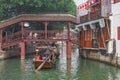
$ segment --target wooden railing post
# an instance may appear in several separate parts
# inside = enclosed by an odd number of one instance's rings
[[[45,39],[47,39],[47,33],[48,29],[47,31],[48,23],[49,22],[44,22],[45,28]]]

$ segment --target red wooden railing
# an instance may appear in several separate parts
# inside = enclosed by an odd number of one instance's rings
[[[2,48],[7,48],[5,47],[13,46],[13,42],[15,46],[17,44],[19,43],[17,42],[24,41],[29,42],[30,41],[34,42],[38,41],[39,42],[44,41],[44,42],[48,40],[51,41],[67,41],[68,39],[68,34],[67,36],[68,32],[67,31],[59,30],[48,30],[47,33],[44,32],[46,31],[42,30],[26,30],[22,31],[25,33],[23,33],[21,31],[8,35],[3,37],[2,42]],[[71,31],[70,34],[71,41],[75,43],[79,44],[79,37],[78,33],[74,32]],[[47,38],[46,40],[45,35],[46,34],[47,34]],[[23,38],[22,37],[23,34]]]

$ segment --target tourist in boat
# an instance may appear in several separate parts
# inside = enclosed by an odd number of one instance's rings
[[[41,60],[41,58],[39,54],[36,54],[36,60]]]

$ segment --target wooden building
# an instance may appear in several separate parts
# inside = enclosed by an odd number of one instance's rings
[[[76,26],[80,33],[80,47],[81,51],[80,53],[83,57],[90,58],[102,61],[108,62],[114,64],[120,64],[120,59],[119,61],[120,53],[120,48],[119,50],[120,44],[120,25],[120,0],[88,0],[88,1],[82,4],[77,7],[77,19],[79,24],[77,25]]]

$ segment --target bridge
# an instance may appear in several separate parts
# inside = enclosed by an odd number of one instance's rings
[[[79,45],[80,45],[79,42],[79,34],[70,30],[71,24],[76,24],[77,20],[76,22],[76,17],[70,14],[20,14],[22,15],[15,16],[11,18],[4,20],[0,21],[0,40],[1,50],[5,50],[5,49],[13,46],[20,45],[21,53],[20,51],[21,55],[21,59],[24,59],[25,57],[25,43],[30,42],[52,42],[65,41],[67,44],[67,57],[70,58],[71,56],[71,51],[72,43]],[[44,30],[29,30],[25,29],[24,23],[26,22],[30,22],[28,23],[37,22],[41,22],[43,24]],[[67,27],[67,29],[65,30],[48,30],[48,24],[52,22],[58,22],[65,23]],[[14,25],[18,25],[20,26],[20,30],[16,32],[10,34],[4,33],[7,35],[2,35],[4,34],[2,33],[6,31],[4,30]]]

